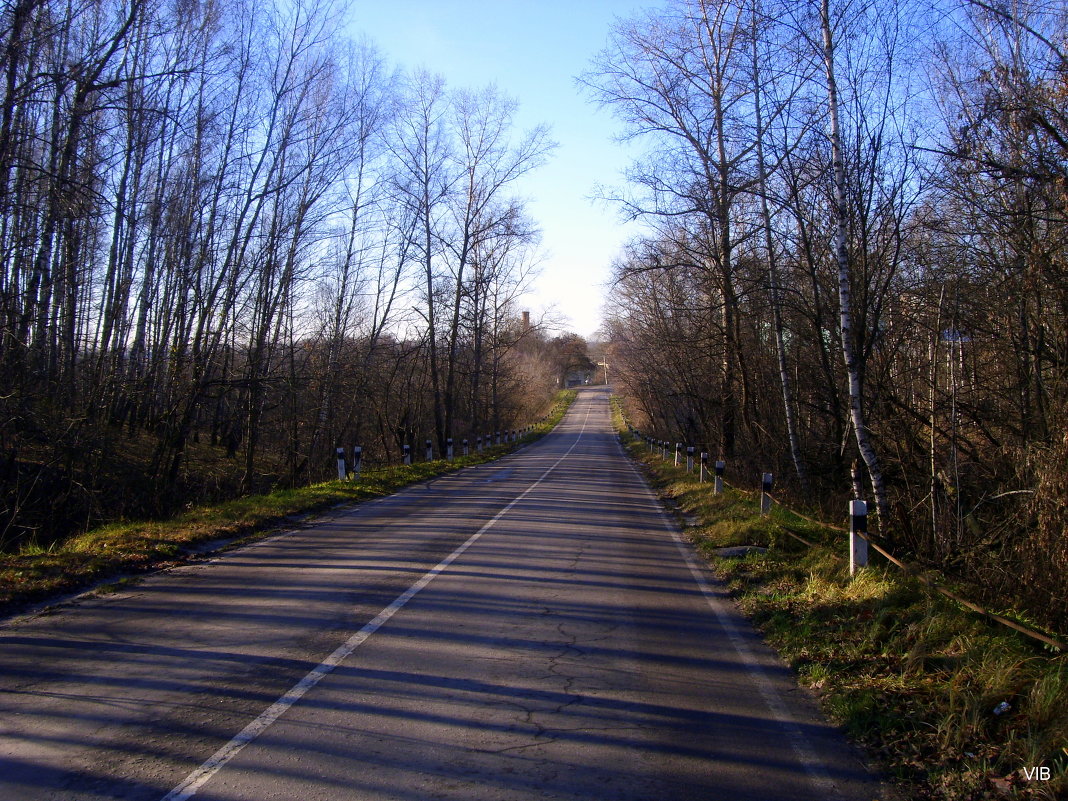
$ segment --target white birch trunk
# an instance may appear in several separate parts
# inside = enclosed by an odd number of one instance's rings
[[[860,454],[866,465],[874,492],[880,527],[887,518],[888,508],[884,483],[877,455],[871,443],[863,408],[862,387],[854,340],[851,305],[850,265],[847,243],[847,203],[845,187],[845,170],[839,122],[838,99],[834,68],[834,45],[830,22],[829,0],[821,0],[821,21],[824,59],[827,82],[834,181],[834,213],[836,226],[834,247],[838,270],[841,342],[848,383],[850,413]]]

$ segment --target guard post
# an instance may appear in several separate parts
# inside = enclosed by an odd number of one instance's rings
[[[849,502],[850,532],[850,542],[849,546],[850,556],[850,576],[854,575],[858,568],[868,565],[868,543],[866,538],[867,530],[867,504],[864,500],[854,499]]]
[[[765,515],[770,512],[772,501],[770,494],[773,484],[773,473],[763,473],[762,477],[761,508],[761,515]]]

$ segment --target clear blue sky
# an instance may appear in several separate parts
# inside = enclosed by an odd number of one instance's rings
[[[543,122],[551,126],[553,139],[559,144],[549,164],[527,177],[519,190],[529,201],[528,209],[542,229],[544,261],[529,304],[534,312],[552,305],[568,320],[567,329],[590,337],[600,324],[600,312],[611,263],[624,241],[638,231],[621,223],[615,209],[590,200],[597,184],[622,184],[621,173],[632,156],[612,139],[619,128],[608,112],[591,105],[576,86],[574,78],[588,67],[591,58],[603,47],[614,18],[629,16],[635,9],[662,5],[658,0],[420,0],[354,0],[350,14],[352,35],[366,35],[393,64],[406,68],[423,67],[440,74],[454,87],[478,87],[493,83],[520,102],[519,125],[524,129]]]

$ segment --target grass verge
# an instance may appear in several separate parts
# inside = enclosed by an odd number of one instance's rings
[[[658,493],[679,509],[692,525],[685,530],[771,646],[796,670],[800,682],[816,693],[827,715],[864,749],[909,799],[975,801],[982,799],[1068,799],[1068,655],[1054,652],[934,594],[890,565],[872,565],[851,578],[844,558],[844,536],[793,516],[779,506],[761,518],[757,498],[732,489],[716,496],[709,485],[649,453],[646,445],[627,431],[617,403],[613,413],[626,450],[639,462]],[[752,545],[767,549],[731,559],[717,555],[718,548]],[[790,536],[791,531],[817,546],[810,549]]]
[[[14,554],[0,554],[0,613],[9,613],[36,602],[84,589],[106,578],[166,567],[188,559],[203,544],[221,540],[234,542],[269,533],[289,518],[323,511],[342,503],[353,503],[390,494],[403,487],[458,470],[463,467],[491,461],[547,434],[560,421],[577,394],[573,391],[560,392],[549,415],[516,443],[489,447],[482,452],[458,457],[451,461],[439,460],[363,471],[358,481],[334,481],[240,498],[217,504],[197,507],[171,519],[156,521],[119,522],[99,527],[44,549],[30,544]]]

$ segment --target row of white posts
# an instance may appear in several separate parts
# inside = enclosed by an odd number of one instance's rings
[[[866,566],[868,562],[867,517],[867,502],[855,498],[849,502],[849,545],[850,575],[855,574],[858,568]],[[773,473],[766,472],[761,475],[761,491],[760,506],[761,514],[765,515],[770,512],[772,501],[770,494],[773,486]],[[669,458],[670,442],[642,435],[631,427],[631,431],[645,439],[651,452],[660,454],[665,461]],[[714,494],[723,493],[723,476],[725,469],[725,461],[717,460],[714,466]],[[685,446],[686,473],[692,473],[694,468],[694,446]],[[706,477],[709,455],[705,452],[700,453],[699,481],[703,483]],[[680,466],[683,443],[674,443],[674,466]]]
[[[665,460],[669,458],[670,442],[645,436],[650,452],[659,453]],[[720,495],[723,491],[723,476],[725,469],[725,461],[717,460],[714,465],[714,493]],[[709,456],[708,452],[699,452],[699,482],[704,483],[709,472],[708,468]],[[695,446],[686,446],[686,473],[692,473],[694,469]],[[674,466],[680,466],[683,443],[676,443],[674,449]],[[765,478],[770,480],[771,474],[764,474]],[[770,483],[767,488],[770,490]]]
[[[338,480],[349,480],[350,474],[354,481],[360,474],[362,459],[362,448],[358,445],[352,449],[351,460],[343,447],[336,447]],[[522,428],[495,432],[493,435],[477,436],[475,445],[477,452],[482,452],[484,448],[504,443],[515,442],[533,429],[532,425]],[[433,441],[428,438],[425,442],[425,461],[433,461]],[[411,446],[404,444],[402,450],[402,460],[405,465],[411,464]],[[454,446],[452,438],[447,438],[445,458],[451,461],[454,457]],[[465,437],[462,441],[462,456],[468,456],[470,451],[470,442]]]

